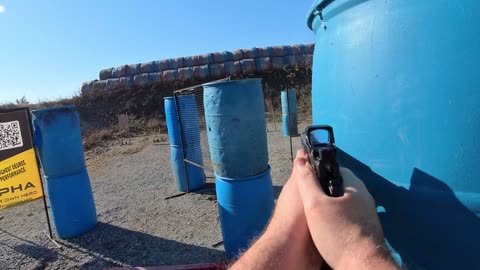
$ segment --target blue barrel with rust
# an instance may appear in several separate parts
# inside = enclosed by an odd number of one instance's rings
[[[480,172],[477,168],[480,158],[480,105],[480,77],[477,72],[480,62],[480,1],[473,0],[455,1],[446,0],[430,1],[382,1],[329,0],[316,2],[307,22],[316,34],[313,70],[312,109],[313,123],[333,125],[341,165],[351,168],[365,183],[381,210],[379,214],[387,240],[397,260],[409,269],[471,269],[480,267],[477,250],[480,245]]]
[[[33,121],[35,133],[35,142],[45,175],[52,177],[62,176],[66,175],[79,173],[85,170],[85,160],[81,134],[79,116],[74,106],[58,107],[33,111]]]
[[[90,180],[86,169],[78,114],[74,106],[65,106],[39,110],[34,110],[32,119],[34,131],[34,141],[46,179],[47,190],[54,222],[58,236],[62,238],[74,237],[88,231],[96,225],[96,210]]]
[[[299,136],[298,131],[297,108],[297,101],[296,90],[286,90],[281,92],[281,96],[282,116],[283,136]]]
[[[204,103],[207,134],[214,171],[219,177],[246,177],[256,175],[266,170],[268,166],[268,156],[264,102],[261,79],[240,80],[216,82],[204,84]]]
[[[223,240],[226,254],[231,260],[239,256],[242,251],[246,250],[255,238],[259,236],[267,224],[270,218],[274,208],[274,199],[272,183],[270,172],[270,166],[264,171],[257,175],[243,178],[233,178],[223,177],[216,175],[216,189]]]
[[[177,110],[175,106],[175,97],[165,97],[164,102],[167,126],[170,142],[170,149],[172,164],[172,171],[177,184],[177,190],[184,192],[191,192],[202,188],[205,183],[205,175],[203,167],[203,160],[200,142],[200,131],[198,119],[198,114],[194,96],[181,96],[177,97],[177,105],[179,108],[179,113],[177,116]],[[184,162],[184,157],[189,161],[194,163]],[[182,121],[181,125],[178,119],[179,115]]]

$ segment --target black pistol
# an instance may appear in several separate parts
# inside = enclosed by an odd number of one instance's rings
[[[314,167],[316,174],[323,189],[328,196],[335,197],[339,197],[343,196],[343,179],[340,173],[338,164],[336,158],[336,152],[335,141],[332,127],[327,125],[314,125],[306,127],[301,139],[303,147],[308,154],[310,164]]]

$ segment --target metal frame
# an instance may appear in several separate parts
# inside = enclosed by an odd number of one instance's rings
[[[190,192],[188,176],[186,169],[185,159],[185,154],[183,145],[183,141],[182,130],[180,122],[181,120],[178,105],[177,100],[177,96],[174,92],[174,104],[175,106],[178,123],[180,140],[180,145],[182,152],[182,156],[184,163],[183,169],[185,178],[185,182],[187,190],[187,193]]]
[[[198,164],[187,159],[185,154],[185,150],[183,144],[183,132],[181,122],[181,116],[177,100],[178,96],[186,92],[190,92],[191,91],[199,88],[203,88],[203,84],[200,84],[196,85],[180,89],[173,91],[174,101],[178,123],[178,126],[180,134],[180,146],[182,150],[182,154],[184,166],[183,167],[187,190],[187,193],[190,192],[188,175],[186,169],[187,163],[201,168],[205,170],[205,167]],[[211,82],[219,82],[232,80],[230,76],[223,79],[217,80]]]
[[[268,94],[268,99],[270,100],[271,104],[270,103],[272,111],[271,109],[270,113],[272,114],[272,117],[274,125],[274,130],[269,130],[268,126],[268,122],[267,120],[266,126],[267,132],[276,132],[278,131],[277,126],[277,120],[275,108],[273,99],[271,93]]]

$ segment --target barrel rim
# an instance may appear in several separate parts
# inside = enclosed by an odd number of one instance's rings
[[[335,1],[336,0],[316,0],[312,6],[311,7],[309,12],[307,16],[307,25],[309,28],[309,29],[313,30],[312,23],[313,25],[314,18],[319,14],[313,14],[319,11],[320,12],[328,5]]]
[[[36,114],[40,114],[52,111],[63,110],[71,110],[75,111],[76,110],[76,106],[74,105],[63,105],[65,106],[60,106],[48,108],[39,109],[35,110],[32,110],[32,114]],[[37,116],[39,115],[35,115]]]
[[[257,82],[255,81],[261,82],[262,80],[262,78],[249,78],[251,79],[234,80],[215,82],[211,82],[203,84],[201,85],[204,87],[213,87],[218,85],[231,84],[241,84],[253,82]]]
[[[234,182],[247,181],[256,180],[265,176],[269,173],[270,173],[271,169],[270,165],[268,165],[267,169],[262,172],[252,176],[242,177],[237,177],[233,178],[222,176],[220,176],[216,173],[214,173],[216,179],[221,180],[227,182]]]
[[[174,99],[174,96],[168,96],[163,98],[165,99],[163,100],[170,100]]]

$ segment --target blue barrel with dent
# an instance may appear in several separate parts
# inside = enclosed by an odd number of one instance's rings
[[[480,64],[480,2],[475,0],[455,1],[382,1],[329,0],[316,2],[307,22],[316,35],[313,69],[312,110],[314,124],[330,124],[334,128],[340,164],[349,168],[363,180],[376,201],[385,235],[396,260],[409,269],[470,269],[479,267],[477,251],[480,243],[480,171],[476,168],[480,159],[480,105],[480,78],[477,71]]]
[[[222,177],[245,177],[259,174],[268,168],[268,156],[264,102],[261,79],[247,79],[243,80],[225,81],[204,84],[204,105],[208,139],[213,167],[216,174]]]
[[[46,179],[46,186],[56,232],[60,238],[68,238],[77,236],[92,229],[96,224],[96,210],[90,180],[86,169],[78,114],[74,106],[59,107],[32,111],[32,119],[34,131],[34,141]]]
[[[179,110],[179,115],[181,115],[182,123],[179,122],[174,97],[165,97],[164,103],[167,126],[170,142],[170,151],[172,163],[172,171],[177,184],[177,190],[184,192],[191,192],[202,188],[205,183],[205,176],[204,169],[196,165],[184,162],[184,154],[186,159],[192,161],[196,164],[203,166],[203,161],[200,140],[200,131],[198,119],[198,114],[194,95],[188,96],[179,96],[177,99]],[[182,120],[185,116],[185,121]]]
[[[272,183],[270,172],[270,166],[265,171],[254,176],[239,178],[233,178],[223,177],[216,175],[216,188],[220,219],[225,250],[227,256],[232,259],[238,257],[242,251],[246,250],[255,238],[259,236],[266,226],[270,218],[274,208],[274,199]]]
[[[295,90],[286,90],[281,92],[281,96],[282,116],[283,136],[299,136],[298,131],[297,108],[297,98]]]

